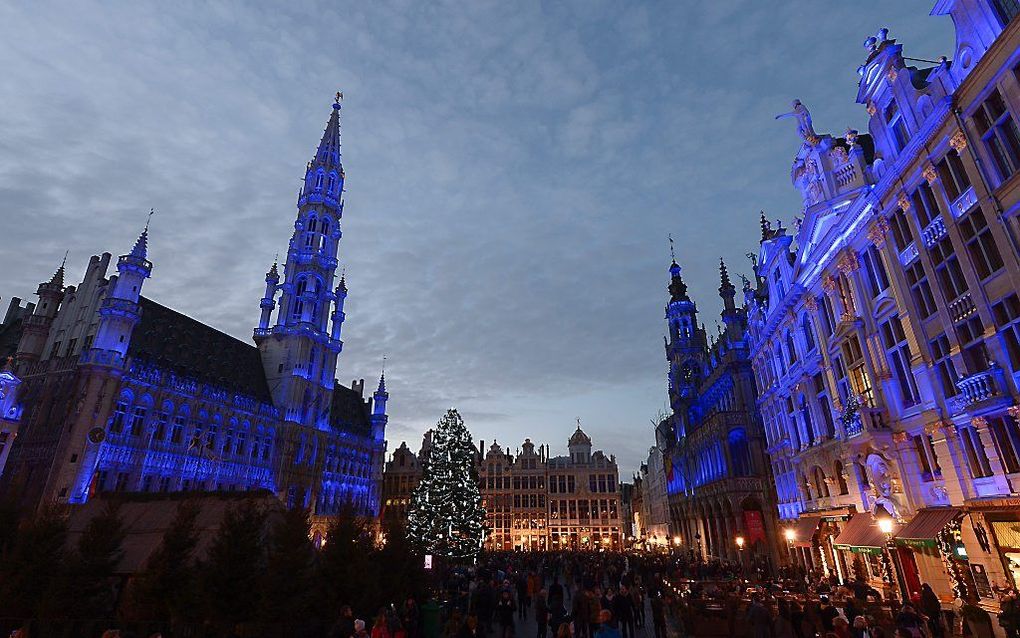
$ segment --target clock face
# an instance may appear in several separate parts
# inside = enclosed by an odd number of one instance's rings
[[[696,375],[696,371],[694,365],[691,363],[687,363],[681,368],[680,375],[680,379],[682,383],[689,384],[694,382]]]
[[[94,427],[89,431],[88,436],[89,441],[95,444],[102,442],[105,438],[105,430],[98,427]]]

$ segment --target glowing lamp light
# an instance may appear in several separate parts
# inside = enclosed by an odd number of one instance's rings
[[[745,540],[743,536],[737,536],[735,540],[738,547],[738,549],[743,549],[745,542]]]
[[[893,522],[891,517],[882,517],[878,519],[878,524],[880,531],[884,534],[888,535],[892,533],[893,526]]]
[[[795,540],[796,536],[795,531],[791,528],[787,528],[784,532],[785,537],[787,541],[791,543]]]
[[[680,546],[681,542],[681,538],[679,536],[675,536],[673,539],[674,545],[679,546]]]

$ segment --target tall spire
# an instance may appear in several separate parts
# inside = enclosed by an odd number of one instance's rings
[[[65,268],[67,256],[67,252],[66,251],[64,257],[60,265],[53,275],[48,283],[51,285],[62,289],[64,282]]]
[[[725,262],[721,257],[720,259],[720,279],[721,277],[720,293],[724,295],[729,291],[730,292],[734,291],[735,289],[730,280]]]
[[[339,118],[343,96],[342,92],[337,92],[331,114],[317,149],[315,158],[308,165],[309,170],[319,167],[342,170],[341,159],[341,131]]]

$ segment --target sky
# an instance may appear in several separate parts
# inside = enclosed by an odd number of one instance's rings
[[[949,17],[929,17],[932,0],[642,2],[523,2],[0,2],[0,305],[16,295],[29,300],[68,250],[68,283],[79,281],[90,254],[127,252],[154,207],[148,248],[155,269],[142,294],[249,342],[258,319],[265,272],[291,236],[302,170],[315,151],[336,90],[343,90],[343,159],[347,180],[340,258],[350,288],[338,379],[376,381],[385,355],[391,451],[404,439],[417,450],[422,433],[455,406],[476,438],[517,449],[526,436],[563,454],[577,417],[598,448],[617,456],[624,477],[636,470],[654,442],[651,421],[667,407],[663,338],[670,233],[703,322],[712,332],[719,317],[718,260],[724,257],[733,275],[751,272],[745,253],[757,251],[759,210],[788,222],[802,208],[788,172],[799,142],[793,120],[774,120],[797,97],[809,108],[817,131],[866,130],[866,112],[854,101],[864,39],[886,26],[911,58],[952,57],[953,33]]]

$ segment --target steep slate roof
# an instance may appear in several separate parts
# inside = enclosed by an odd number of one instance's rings
[[[181,375],[190,377],[202,382],[247,395],[265,403],[272,404],[272,399],[265,378],[259,351],[254,345],[246,343],[142,296],[140,302],[142,313],[140,322],[133,330],[127,354],[145,360]]]
[[[363,399],[361,394],[352,389],[337,383],[334,388],[332,395],[330,422],[333,429],[347,432],[361,436],[369,436],[372,430],[368,405]]]

